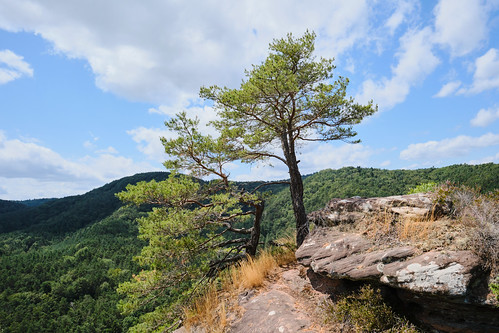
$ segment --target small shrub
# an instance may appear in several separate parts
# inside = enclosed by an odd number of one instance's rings
[[[330,307],[332,320],[346,324],[350,326],[357,332],[401,332],[414,333],[418,330],[406,320],[397,316],[387,304],[383,300],[379,290],[374,290],[369,286],[363,286],[359,292],[341,299]]]
[[[491,291],[496,297],[498,303],[497,304],[498,308],[499,306],[499,277],[498,275],[495,279],[495,281],[491,283],[490,284],[489,286]]]
[[[281,266],[296,262],[296,258],[295,254],[296,248],[296,240],[295,242],[296,237],[295,235],[291,235],[272,241],[272,246],[270,249],[272,255],[275,259],[278,265]]]
[[[424,183],[417,186],[413,188],[409,189],[408,194],[423,193],[433,192],[437,187],[438,186],[437,183],[431,182],[427,182],[429,183]]]
[[[484,268],[491,270],[493,273],[499,271],[499,190],[486,194],[481,193],[479,189],[462,186],[458,186],[448,181],[447,182],[437,186],[432,193],[434,203],[446,208],[454,218],[458,219],[469,231],[470,239],[468,248],[478,255],[482,260]]]

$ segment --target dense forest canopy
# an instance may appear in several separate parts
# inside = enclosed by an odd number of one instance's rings
[[[155,179],[159,181],[168,178],[167,172],[141,174],[121,179],[80,196],[51,200],[34,207],[12,205],[15,209],[0,210],[0,331],[13,332],[123,332],[137,323],[141,313],[134,313],[127,316],[121,315],[116,306],[122,297],[116,293],[116,287],[141,270],[134,258],[146,244],[138,238],[136,218],[144,216],[144,212],[132,207],[123,207],[113,194],[125,189],[127,184]],[[357,196],[370,197],[402,194],[422,183],[451,181],[469,186],[481,188],[484,193],[499,188],[499,164],[490,163],[481,165],[456,165],[447,167],[412,170],[385,170],[369,168],[349,167],[336,170],[324,170],[304,177],[305,206],[309,212],[322,208],[330,199]],[[267,242],[294,230],[294,218],[288,190],[285,185],[274,185],[271,189],[272,194],[268,197],[262,223],[262,237]],[[262,182],[244,182],[237,185],[251,191]],[[0,207],[9,206],[11,202],[0,201]]]

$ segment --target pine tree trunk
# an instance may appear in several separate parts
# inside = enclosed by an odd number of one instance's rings
[[[293,137],[291,132],[286,132],[281,135],[281,142],[288,168],[290,177],[290,191],[296,224],[296,239],[297,247],[301,246],[305,238],[309,232],[309,225],[303,201],[303,183],[301,175],[299,171],[298,164],[296,157]]]
[[[262,216],[264,209],[264,202],[262,199],[261,203],[254,205],[255,213],[254,224],[251,231],[250,239],[246,248],[246,253],[252,256],[256,256],[257,248],[259,244],[259,240],[261,231],[261,222]]]
[[[296,222],[296,239],[297,247],[301,246],[305,238],[309,232],[309,225],[303,201],[303,184],[301,175],[298,169],[297,165],[293,166],[289,166],[290,180],[290,191],[292,202],[294,214]]]

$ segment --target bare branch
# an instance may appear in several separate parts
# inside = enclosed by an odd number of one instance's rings
[[[285,184],[289,185],[291,183],[288,181],[278,181],[274,182],[269,182],[262,184],[259,185],[251,192],[252,194],[256,192],[256,191],[262,187],[272,185]]]

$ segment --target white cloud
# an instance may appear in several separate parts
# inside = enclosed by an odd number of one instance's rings
[[[485,127],[487,126],[496,120],[499,119],[499,106],[498,108],[492,109],[493,108],[487,109],[481,109],[474,118],[470,122],[472,126],[479,127]]]
[[[50,149],[41,145],[16,139],[8,139],[4,133],[0,131],[0,178],[2,179],[3,197],[11,200],[41,197],[59,197],[76,193],[83,193],[112,180],[140,172],[150,171],[155,168],[146,163],[135,163],[132,159],[114,155],[115,149],[110,147],[103,152],[94,156],[87,156],[81,159],[74,161],[67,159]]]
[[[472,160],[468,162],[468,164],[475,165],[477,165],[487,163],[499,163],[499,153],[495,154],[497,155],[488,156],[477,160]]]
[[[18,139],[8,140],[4,134],[0,138],[0,173],[3,177],[10,178],[31,178],[34,174],[39,179],[44,179],[44,180],[57,178],[62,179],[68,179],[76,176],[79,172],[80,168],[74,164],[67,161],[55,152],[47,148],[31,142],[24,142]],[[80,174],[79,176],[85,177]]]
[[[390,160],[386,160],[384,161],[379,165],[382,167],[388,167],[391,163],[391,161]]]
[[[368,166],[370,157],[375,153],[370,148],[359,144],[346,144],[336,147],[328,143],[312,143],[300,148],[298,155],[300,171],[302,175],[310,174],[324,169],[331,168],[335,169],[347,166]],[[272,163],[273,167],[265,163],[255,164],[248,173],[241,173],[234,179],[239,180],[276,180],[289,178],[288,169],[282,162],[275,160],[268,161]]]
[[[336,147],[331,144],[314,144],[306,147],[306,153],[304,150],[299,156],[300,161],[301,159],[300,169],[303,174],[307,174],[328,168],[340,168],[346,166],[366,166],[373,152],[370,148],[360,144],[344,144],[338,147]]]
[[[426,162],[432,160],[438,160],[451,157],[465,156],[474,149],[482,148],[499,145],[499,134],[488,133],[478,137],[473,137],[462,135],[454,138],[446,139],[439,141],[430,141],[423,143],[411,144],[404,150],[400,154],[400,158],[404,160],[422,160]]]
[[[395,31],[408,17],[416,8],[416,2],[409,0],[404,0],[402,1],[397,1],[396,5],[397,5],[396,9],[392,15],[388,19],[384,25],[390,30],[390,34],[393,35]]]
[[[148,158],[158,162],[164,162],[166,157],[163,146],[160,139],[162,137],[169,138],[173,138],[173,134],[165,129],[149,128],[140,127],[135,129],[127,131],[127,132],[138,145],[138,149],[148,157]]]
[[[461,86],[461,82],[459,81],[453,81],[448,83],[443,86],[442,87],[438,93],[434,95],[434,97],[438,97],[443,98],[441,97],[446,97],[452,94]]]
[[[33,77],[33,70],[30,64],[25,61],[23,57],[16,54],[10,50],[0,50],[0,84],[4,84],[9,82],[20,78],[24,76]]]
[[[383,78],[378,83],[370,79],[363,82],[362,91],[356,98],[359,102],[365,102],[371,99],[380,106],[382,110],[390,109],[397,104],[403,102],[409,93],[412,86],[420,82],[436,68],[440,61],[432,52],[432,44],[428,42],[432,37],[432,33],[429,27],[416,31],[410,31],[400,38],[401,47],[397,55],[399,60],[397,65],[392,68],[392,75],[391,79]]]
[[[475,71],[473,77],[473,83],[471,87],[467,92],[472,93],[479,93],[486,90],[493,89],[499,89],[499,51],[492,47],[489,51],[482,56],[476,59],[475,64]]]
[[[87,60],[96,78],[96,84],[105,91],[109,91],[129,99],[176,106],[178,99],[196,98],[200,86],[213,84],[231,86],[237,86],[242,78],[244,69],[260,62],[273,38],[280,38],[290,31],[300,36],[308,28],[321,34],[316,49],[323,55],[329,57],[336,56],[359,43],[372,38],[368,33],[370,9],[367,0],[340,1],[322,0],[312,4],[298,0],[260,1],[173,1],[153,0],[142,2],[127,0],[81,2],[49,0],[41,2],[17,0],[0,2],[0,28],[12,31],[31,31],[51,42],[55,50],[68,56]]]
[[[449,48],[453,56],[462,56],[478,48],[487,36],[487,9],[485,5],[482,1],[474,0],[441,0],[434,10],[435,18],[435,41]]]

